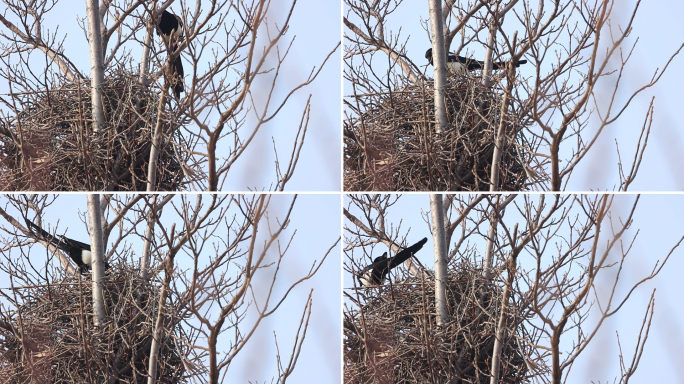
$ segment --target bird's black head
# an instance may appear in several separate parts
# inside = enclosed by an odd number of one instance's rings
[[[433,63],[432,48],[430,48],[426,51],[425,58],[428,59],[430,65],[434,65]]]
[[[374,261],[374,263],[380,262],[387,259],[387,252],[386,252],[381,256],[377,257]]]

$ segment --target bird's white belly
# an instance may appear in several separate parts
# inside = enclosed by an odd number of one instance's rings
[[[369,286],[377,284],[373,281],[372,270],[372,269],[363,273],[359,278],[359,280],[363,286]],[[384,278],[381,278],[380,284],[384,284]]]
[[[90,251],[86,250],[82,250],[81,255],[83,263],[90,266],[92,265],[92,255]]]
[[[449,72],[456,74],[460,74],[465,72],[466,71],[466,67],[461,63],[457,61],[455,62],[447,62],[447,68]]]
[[[371,273],[372,275],[372,270],[370,270],[365,272],[359,277],[359,279],[360,283],[364,286],[374,285],[373,284]]]

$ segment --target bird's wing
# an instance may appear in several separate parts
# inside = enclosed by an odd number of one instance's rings
[[[371,281],[370,280],[373,276],[377,276],[378,279],[382,279],[383,276],[383,269],[387,268],[388,262],[387,253],[386,251],[383,255],[376,257],[373,262],[358,273],[359,281],[364,285],[368,285],[363,283],[362,279]],[[384,273],[386,275],[387,272]]]
[[[177,30],[178,30],[177,34],[180,36],[183,32],[183,24],[182,20],[180,16],[174,14],[174,16],[176,19],[178,23]]]
[[[372,277],[373,275],[374,269],[374,265],[376,264],[371,264],[366,267],[358,273],[357,277],[359,282],[363,286],[373,285]]]
[[[389,269],[392,269],[409,259],[411,255],[419,251],[427,241],[427,238],[425,238],[407,248],[401,251],[394,256],[389,263]]]
[[[493,63],[493,68],[494,70],[505,69],[506,67],[510,62],[511,61],[502,61],[504,62],[499,62]],[[523,64],[527,64],[527,60],[519,60],[516,64],[516,68]]]
[[[72,248],[78,248],[83,249],[90,250],[90,245],[79,241],[68,238],[64,236],[60,235],[61,241],[63,243],[67,245]]]
[[[459,56],[459,60],[463,63],[466,64],[468,71],[471,71],[477,69],[483,69],[484,67],[484,62],[482,61],[477,60],[473,59],[469,59]]]

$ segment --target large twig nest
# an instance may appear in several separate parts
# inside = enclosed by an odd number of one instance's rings
[[[520,134],[521,122],[516,120],[510,111],[502,118],[501,114],[503,98],[501,91],[494,91],[483,86],[480,78],[473,76],[448,76],[446,88],[446,103],[449,125],[440,136],[435,133],[434,100],[433,81],[427,81],[420,84],[410,84],[400,91],[359,95],[351,98],[347,104],[355,117],[345,120],[344,130],[345,152],[344,182],[346,191],[476,191],[489,190],[491,168],[497,129],[502,122],[506,128],[501,163],[499,191],[517,191],[522,189],[527,178],[524,166],[530,156],[525,150],[524,137]]]
[[[125,269],[116,271],[108,271],[104,284],[104,293],[108,321],[99,327],[93,327],[92,286],[88,279],[82,280],[80,286],[77,278],[70,277],[57,284],[17,288],[13,290],[18,302],[12,303],[19,309],[11,313],[5,313],[0,329],[0,375],[5,383],[84,383],[89,382],[146,383],[153,330],[157,318],[160,290],[140,279],[138,270]],[[182,360],[188,349],[187,337],[179,325],[178,311],[167,306],[158,363],[158,381],[165,383],[178,383],[185,382],[188,369],[194,371],[197,367]]]
[[[436,325],[434,278],[428,275],[423,278],[411,277],[403,281],[378,287],[359,288],[348,293],[351,298],[359,304],[358,308],[345,313],[344,336],[344,373],[345,383],[454,383],[489,383],[492,354],[495,339],[496,325],[499,321],[503,289],[482,279],[481,270],[465,263],[450,267],[446,284],[450,321],[441,327]],[[522,325],[522,317],[513,304],[506,313],[506,331],[501,359],[500,383],[524,383],[528,372],[525,360],[530,347],[523,342],[526,330]]]
[[[103,87],[104,99],[105,126],[97,132],[92,131],[91,89],[89,79],[77,82],[65,82],[46,91],[17,93],[13,94],[14,116],[2,122],[3,128],[0,134],[0,190],[83,191],[88,190],[136,191],[145,190],[152,137],[158,116],[159,102],[159,89],[142,87],[136,73],[119,70],[107,74]],[[173,143],[182,143],[178,128],[177,117],[165,108],[165,114],[161,117],[164,133],[158,164],[157,190],[178,190],[183,183],[183,174],[178,154]]]

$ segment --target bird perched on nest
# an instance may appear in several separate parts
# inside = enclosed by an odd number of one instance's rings
[[[423,239],[411,246],[401,251],[391,258],[387,258],[387,252],[375,259],[373,263],[363,269],[358,276],[359,281],[362,286],[376,285],[380,285],[384,284],[386,277],[391,270],[410,258],[414,254],[422,248],[427,241],[427,237]]]
[[[37,239],[45,241],[51,244],[68,255],[78,266],[82,275],[86,270],[90,270],[92,266],[92,257],[90,245],[68,238],[64,236],[58,235],[59,239],[55,236],[51,235],[40,227],[25,218],[25,221],[29,230],[35,235]],[[105,270],[109,268],[109,264],[105,262]]]
[[[447,53],[447,70],[453,74],[464,74],[465,72],[484,68],[484,62],[459,56],[452,53]],[[492,64],[492,69],[497,70],[506,68],[510,62],[497,62]],[[430,65],[434,66],[433,61],[432,48],[429,48],[426,52],[425,56],[428,60]],[[518,67],[523,64],[527,64],[527,60],[519,60],[515,66]]]
[[[178,46],[177,42],[180,38],[183,32],[183,25],[180,17],[165,10],[162,13],[158,26],[157,32],[167,48],[172,52],[176,50]],[[177,99],[180,98],[180,93],[184,93],[184,87],[183,82],[184,72],[180,55],[174,60],[173,67],[173,71],[172,88]]]

